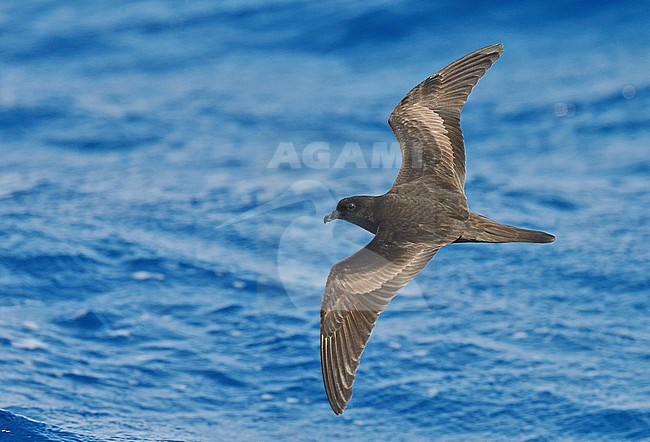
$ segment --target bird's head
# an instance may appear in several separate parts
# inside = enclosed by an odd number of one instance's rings
[[[344,198],[338,202],[336,209],[330,214],[324,217],[324,223],[337,219],[341,219],[359,226],[373,233],[377,232],[377,225],[375,209],[375,204],[377,197],[371,196],[354,196],[352,197]]]

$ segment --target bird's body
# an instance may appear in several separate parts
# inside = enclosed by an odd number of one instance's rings
[[[339,202],[335,211],[325,217],[325,222],[340,218],[362,227],[376,235],[370,243],[353,255],[335,264],[329,274],[321,308],[321,365],[326,392],[331,406],[336,414],[340,414],[350,400],[354,380],[361,355],[377,318],[397,292],[420,272],[440,247],[457,242],[552,242],[555,238],[547,233],[503,225],[470,211],[464,192],[465,170],[465,152],[460,123],[460,112],[473,86],[502,53],[502,45],[496,44],[473,52],[457,60],[425,80],[410,91],[391,113],[389,122],[400,144],[403,164],[391,189],[382,196],[358,196],[345,198]]]

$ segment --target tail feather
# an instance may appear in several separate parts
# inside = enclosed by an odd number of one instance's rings
[[[498,223],[483,216],[476,213],[471,212],[467,225],[467,229],[456,242],[475,242],[498,243],[520,242],[537,243],[549,243],[555,240],[554,236],[544,232],[519,228]]]

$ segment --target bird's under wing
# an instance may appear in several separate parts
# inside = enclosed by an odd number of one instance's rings
[[[395,181],[394,186],[409,182],[424,176],[429,177],[437,183],[450,185],[462,193],[465,179],[465,153],[463,137],[460,125],[460,113],[472,89],[489,68],[499,57],[503,49],[501,44],[495,44],[475,51],[453,62],[414,87],[393,110],[389,118],[389,123],[395,134],[402,152],[402,166]]]
[[[336,414],[340,414],[350,400],[352,393],[352,386],[361,356],[377,318],[398,291],[418,274],[440,247],[420,244],[392,242],[384,240],[379,233],[370,243],[353,255],[335,264],[329,274],[321,307],[321,364],[323,379],[329,403]]]

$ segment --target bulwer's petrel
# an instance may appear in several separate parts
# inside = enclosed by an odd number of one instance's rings
[[[376,235],[363,249],[333,266],[328,277],[321,307],[320,345],[322,374],[329,403],[336,414],[341,414],[351,398],[353,384],[361,356],[378,316],[398,291],[416,276],[440,248],[451,243],[464,242],[504,243],[511,242],[550,243],[556,238],[547,233],[503,225],[469,210],[464,192],[465,170],[465,155],[463,137],[460,127],[460,113],[472,88],[499,57],[503,49],[500,43],[475,51],[453,62],[414,87],[393,110],[388,121],[400,145],[402,156],[402,164],[394,184],[386,194],[379,196],[355,196],[342,199],[332,213],[324,218],[325,223],[335,219],[344,219]]]

